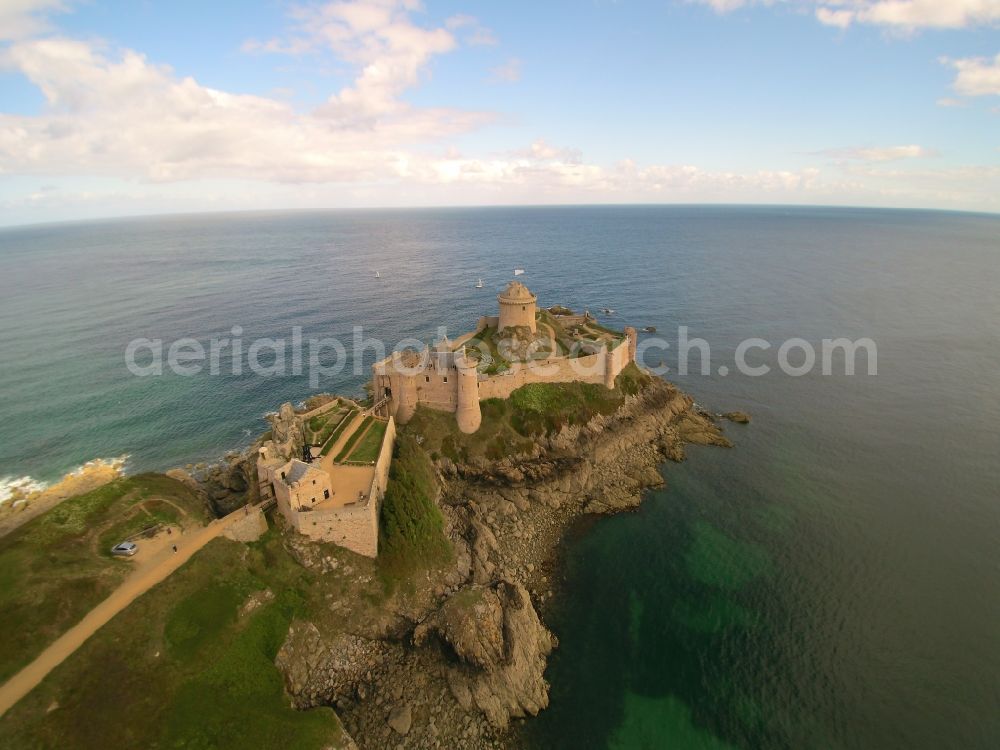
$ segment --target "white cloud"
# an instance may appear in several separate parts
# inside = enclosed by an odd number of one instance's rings
[[[498,44],[498,40],[490,29],[482,25],[475,17],[465,14],[457,14],[446,19],[445,26],[451,30],[461,30],[464,34],[463,41],[470,46],[492,46]]]
[[[331,57],[356,69],[356,78],[313,112],[298,112],[284,95],[247,95],[210,88],[134,51],[62,37],[18,38],[0,50],[0,68],[19,71],[43,93],[47,106],[37,115],[0,114],[0,169],[7,195],[0,203],[0,221],[43,220],[58,216],[206,209],[549,202],[864,202],[997,208],[1000,193],[993,175],[925,171],[918,184],[902,173],[857,171],[872,164],[931,156],[933,152],[915,145],[842,149],[836,155],[847,167],[726,170],[676,162],[638,163],[628,158],[613,164],[592,163],[578,149],[556,146],[540,138],[525,148],[462,156],[451,137],[471,131],[492,119],[491,113],[408,105],[401,95],[424,79],[434,58],[458,47],[478,23],[464,18],[426,29],[412,20],[417,4],[403,0],[362,0],[296,10],[289,34],[246,46],[262,52]],[[36,186],[54,184],[59,189],[41,190]]]
[[[995,25],[1000,22],[1000,0],[688,0],[708,6],[720,13],[726,13],[750,6],[767,6],[785,4],[796,9],[812,8],[818,21],[825,24],[845,28],[856,23],[882,26],[904,30],[913,30],[925,28],[960,28]]]
[[[456,41],[445,28],[424,29],[411,24],[405,12],[412,3],[366,0],[352,4],[337,4],[296,11],[299,24],[309,25],[309,45],[322,44],[359,69],[356,81],[330,97],[316,112],[302,114],[282,99],[230,93],[203,86],[191,78],[178,78],[168,66],[153,64],[137,51],[113,50],[91,43],[57,37],[17,41],[0,51],[0,67],[19,71],[40,89],[49,105],[38,116],[0,114],[0,174],[77,174],[125,176],[161,181],[203,178],[242,178],[296,182],[393,178],[409,158],[405,149],[414,144],[428,144],[471,129],[491,119],[489,113],[409,106],[398,95],[416,83],[431,57],[454,48]]]
[[[68,5],[62,0],[1,0],[0,5],[0,40],[12,40],[26,38],[49,29],[47,18],[50,13],[66,11]]]
[[[967,58],[959,59],[941,58],[942,63],[951,67],[958,71],[952,86],[957,93],[966,96],[979,96],[1000,95],[1000,53],[994,58]]]
[[[837,0],[837,2],[823,2],[818,10],[827,10],[835,25],[846,26],[851,22],[909,29],[932,28],[949,28],[954,29],[978,26],[989,26],[1000,22],[1000,0]]]
[[[521,60],[517,58],[511,58],[502,65],[491,69],[491,79],[495,82],[506,82],[511,83],[519,81],[521,77]]]
[[[926,158],[936,156],[937,152],[918,145],[911,144],[885,147],[853,147],[833,149],[828,149],[817,153],[844,160],[870,162],[882,162],[897,161],[907,159]]]
[[[317,6],[297,7],[292,10],[293,25],[289,35],[261,42],[251,40],[244,44],[245,50],[293,54],[330,50],[340,60],[359,67],[360,73],[352,85],[330,97],[322,113],[339,121],[359,123],[400,110],[403,106],[397,99],[402,92],[418,83],[421,72],[425,71],[432,57],[454,50],[459,44],[450,29],[474,25],[476,20],[466,16],[451,17],[444,28],[424,28],[413,23],[409,14],[421,6],[414,0],[358,0],[354,2],[334,2]]]

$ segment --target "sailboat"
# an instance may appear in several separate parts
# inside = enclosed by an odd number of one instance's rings
[[[526,270],[519,268],[515,268],[513,272],[513,276],[518,276],[524,274]]]
[[[479,278],[475,286],[475,288],[479,289],[484,287],[483,279]]]
[[[380,273],[377,269],[375,273],[375,278],[378,279],[382,278],[381,277]]]

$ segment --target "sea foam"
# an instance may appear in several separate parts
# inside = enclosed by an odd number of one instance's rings
[[[55,482],[48,482],[37,480],[30,476],[15,477],[10,475],[0,478],[0,505],[13,499],[26,498],[38,493],[98,470],[109,469],[120,475],[125,473],[125,467],[130,456],[126,454],[121,456],[110,458],[99,458],[88,461],[67,473],[63,478]]]

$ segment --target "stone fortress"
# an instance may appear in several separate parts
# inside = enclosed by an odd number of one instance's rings
[[[578,316],[562,306],[538,310],[536,296],[521,282],[514,280],[498,295],[499,315],[480,318],[474,330],[450,342],[446,337],[420,352],[412,350],[397,352],[373,365],[370,392],[384,415],[404,425],[412,418],[418,405],[455,413],[458,426],[463,433],[476,433],[481,423],[480,400],[492,398],[506,398],[521,385],[542,382],[594,382],[613,389],[617,375],[635,358],[637,339],[636,329],[628,327],[621,333],[602,327],[588,312]]]
[[[272,433],[259,449],[256,461],[261,499],[273,501],[292,528],[314,540],[332,542],[372,558],[378,554],[379,517],[388,479],[397,423],[404,424],[414,416],[418,405],[454,413],[459,429],[466,434],[478,431],[481,421],[480,400],[507,397],[516,389],[529,383],[589,382],[613,388],[618,375],[636,356],[636,330],[630,327],[619,333],[600,325],[588,312],[580,316],[561,306],[538,310],[536,297],[520,281],[513,281],[498,295],[499,315],[480,318],[474,330],[452,341],[443,339],[419,351],[408,348],[372,365],[370,407],[341,397],[299,414],[287,403],[271,418]]]
[[[375,557],[378,551],[378,520],[387,483],[395,437],[395,421],[374,415],[373,410],[348,399],[338,398],[300,415],[287,403],[271,418],[271,436],[259,448],[256,463],[261,499],[274,501],[290,527],[313,540],[334,543],[366,556]]]

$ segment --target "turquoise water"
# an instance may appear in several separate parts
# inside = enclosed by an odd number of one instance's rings
[[[124,350],[133,337],[210,339],[241,325],[244,339],[286,336],[299,324],[305,336],[349,336],[356,323],[370,336],[430,338],[439,323],[458,333],[495,307],[494,293],[518,266],[542,302],[617,310],[614,320],[654,326],[671,341],[679,324],[712,344],[711,375],[671,376],[709,408],[749,410],[753,424],[727,427],[736,449],[692,449],[689,463],[667,467],[668,489],[651,494],[638,513],[598,521],[570,534],[563,549],[566,575],[552,618],[561,644],[550,665],[552,707],[525,729],[525,740],[537,747],[991,748],[1000,745],[1000,464],[1000,218],[976,215],[834,209],[697,207],[584,207],[258,214],[155,218],[0,230],[0,336],[0,475],[50,480],[92,458],[129,454],[130,469],[161,468],[217,457],[264,428],[263,414],[284,400],[298,401],[311,392],[307,375],[264,378],[246,372],[136,378],[124,366]],[[878,376],[721,376],[739,341],[752,336],[770,340],[872,337],[878,345]],[[319,390],[357,390],[365,378],[349,370],[321,382]],[[651,358],[675,364],[676,348]],[[756,357],[774,366],[774,351]]]

